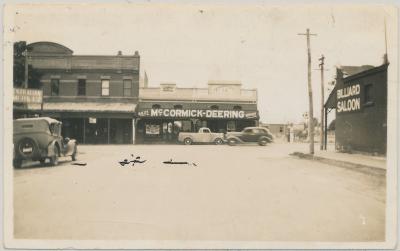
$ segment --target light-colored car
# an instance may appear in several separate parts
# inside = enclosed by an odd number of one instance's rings
[[[193,132],[180,132],[178,136],[178,142],[182,142],[186,145],[190,145],[193,143],[213,143],[218,145],[223,144],[224,133],[213,133],[209,128],[203,127],[202,126],[197,133]]]
[[[54,166],[58,164],[58,158],[62,156],[71,156],[72,160],[76,160],[77,152],[77,144],[76,140],[62,137],[61,134],[61,127],[62,123],[60,121],[46,117],[41,117],[37,118],[27,118],[14,120],[13,126],[14,160],[14,167],[18,168],[21,167],[23,160],[28,160],[39,161],[44,164],[46,159],[50,159],[50,164]]]

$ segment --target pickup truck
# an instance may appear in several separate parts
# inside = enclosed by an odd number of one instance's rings
[[[209,128],[203,127],[202,126],[197,133],[191,132],[183,132],[179,133],[178,138],[178,142],[182,142],[186,145],[190,145],[193,143],[213,143],[217,145],[223,144],[224,140],[223,142],[224,134],[222,133],[212,133]]]

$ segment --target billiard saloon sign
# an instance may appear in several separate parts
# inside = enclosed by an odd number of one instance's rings
[[[193,109],[163,109],[146,109],[138,112],[138,117],[155,117],[178,118],[209,118],[230,119],[256,119],[258,115],[256,111],[229,110],[215,110]]]
[[[355,85],[348,86],[341,89],[337,90],[337,111],[338,113],[349,112],[357,111],[361,110],[361,102],[360,93],[361,89],[360,84],[353,84]]]

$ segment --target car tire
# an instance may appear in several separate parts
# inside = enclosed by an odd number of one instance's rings
[[[54,146],[54,155],[50,157],[50,164],[51,166],[55,166],[58,165],[59,154],[59,150],[57,146]]]
[[[26,138],[22,138],[17,144],[17,149],[18,153],[20,156],[24,156],[26,158],[31,158],[36,155],[37,150],[38,152],[38,147],[36,142],[31,138],[25,137]],[[25,144],[30,145],[32,148],[32,152],[28,154],[23,152],[22,147]]]
[[[76,161],[78,159],[76,158],[78,153],[77,150],[77,146],[75,146],[74,149],[74,151],[72,155],[71,156],[72,161]]]
[[[46,158],[43,158],[39,159],[39,160],[42,165],[45,164]]]
[[[21,168],[22,166],[22,160],[20,159],[14,159],[13,162],[13,166],[16,168]]]
[[[192,140],[191,138],[185,138],[183,142],[184,142],[185,145],[191,145],[193,141]]]
[[[223,144],[223,140],[220,138],[216,138],[214,141],[214,142],[216,145],[220,145]]]
[[[237,140],[235,139],[228,139],[228,145],[233,146],[235,146],[237,144]]]
[[[268,142],[268,140],[264,138],[263,138],[259,140],[258,144],[261,146],[266,146]]]

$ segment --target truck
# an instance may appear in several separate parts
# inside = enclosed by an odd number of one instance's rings
[[[224,134],[222,133],[213,133],[209,128],[203,127],[199,129],[197,133],[195,132],[180,132],[178,136],[178,141],[186,145],[190,145],[194,143],[212,143],[218,145],[219,145],[223,144]]]

